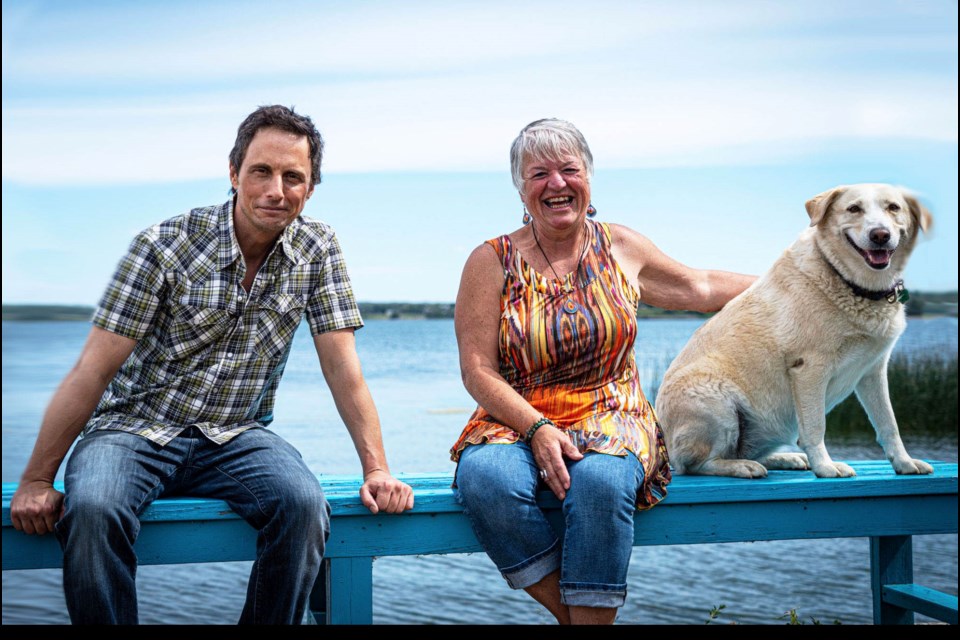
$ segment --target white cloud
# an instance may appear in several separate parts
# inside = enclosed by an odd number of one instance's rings
[[[716,3],[552,2],[278,3],[268,12],[260,4],[180,3],[121,5],[4,5],[3,179],[28,184],[161,182],[223,177],[237,124],[256,105],[280,102],[312,115],[329,143],[325,171],[504,170],[508,143],[523,124],[543,116],[566,117],[584,130],[600,165],[625,167],[757,162],[805,153],[812,144],[846,137],[957,141],[956,27],[943,23],[957,12],[950,6],[841,3]],[[867,21],[869,30],[836,26]]]

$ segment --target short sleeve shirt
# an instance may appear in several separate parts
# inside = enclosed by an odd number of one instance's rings
[[[151,227],[136,236],[101,299],[92,321],[95,326],[139,342],[108,387],[83,432],[108,429],[137,433],[163,446],[189,426],[196,426],[213,442],[224,443],[248,428],[268,425],[273,419],[275,392],[288,358],[295,331],[305,318],[313,335],[363,325],[337,238],[330,225],[300,216],[285,229],[261,267],[249,292],[241,287],[246,268],[233,229],[233,200],[222,205],[199,208]]]

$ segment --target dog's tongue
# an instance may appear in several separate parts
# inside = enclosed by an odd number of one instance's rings
[[[870,250],[865,252],[868,262],[874,266],[885,266],[889,261],[892,252],[885,250]]]

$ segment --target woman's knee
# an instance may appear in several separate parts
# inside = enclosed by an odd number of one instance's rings
[[[589,452],[583,459],[570,465],[571,487],[569,492],[577,496],[581,494],[599,505],[609,505],[625,503],[631,504],[635,503],[638,490],[642,483],[643,474],[638,459],[632,454],[623,457]]]
[[[457,496],[461,503],[468,508],[487,510],[488,507],[498,511],[508,510],[510,504],[530,504],[535,502],[536,488],[536,475],[531,463],[519,452],[507,449],[515,445],[473,445],[463,452],[456,473]]]

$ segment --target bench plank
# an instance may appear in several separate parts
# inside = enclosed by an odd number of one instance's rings
[[[913,585],[912,535],[957,533],[957,463],[932,462],[936,473],[925,476],[897,476],[886,461],[850,461],[858,475],[854,478],[818,479],[811,472],[773,471],[766,478],[751,480],[721,477],[675,476],[665,500],[653,510],[636,514],[634,545],[664,545],[848,537],[870,537],[875,622],[882,623],[913,623],[914,611],[956,624],[956,597]],[[372,623],[372,561],[379,556],[478,552],[482,551],[451,490],[451,473],[397,474],[415,489],[415,508],[401,515],[372,514],[359,502],[360,475],[318,475],[332,511],[333,523],[322,574],[311,598],[311,609],[318,623]],[[253,560],[257,533],[220,500],[182,497],[157,500],[140,516],[143,524],[136,548],[141,565]],[[13,530],[9,517],[9,503],[17,484],[3,484],[2,545],[4,570],[62,567],[62,554],[54,536],[29,536]],[[562,529],[561,503],[547,490],[537,497],[555,526]]]
[[[916,584],[896,584],[883,587],[883,600],[904,609],[909,609],[926,616],[954,625],[958,625],[958,597]]]

